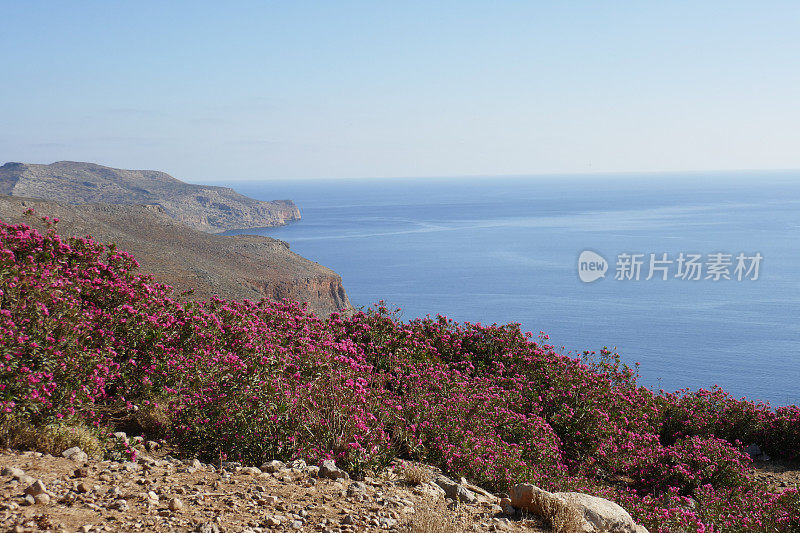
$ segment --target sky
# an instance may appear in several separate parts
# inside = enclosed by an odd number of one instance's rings
[[[800,2],[793,1],[501,1],[223,1],[0,1],[0,162],[90,161],[120,168],[160,169],[187,181],[413,176],[440,176],[800,168]]]

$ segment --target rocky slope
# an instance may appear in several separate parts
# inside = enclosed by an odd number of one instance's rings
[[[551,530],[541,518],[504,512],[497,497],[490,494],[472,494],[472,500],[463,502],[456,508],[454,500],[434,481],[410,484],[405,478],[402,465],[396,463],[378,475],[354,482],[336,468],[310,466],[299,460],[287,465],[275,460],[259,468],[246,467],[233,463],[210,465],[194,460],[182,461],[157,452],[139,456],[136,462],[93,460],[80,451],[61,457],[34,452],[0,451],[0,525],[3,531],[173,531],[213,533],[226,532],[259,533],[266,531],[309,531],[336,533],[362,531],[463,532],[474,531],[543,532]]]
[[[63,161],[46,165],[18,163],[7,163],[0,167],[0,194],[13,196],[45,199],[68,204],[106,203],[111,204],[148,204],[161,206],[166,215],[197,230],[215,233],[236,229],[277,226],[301,218],[298,208],[289,200],[263,202],[238,194],[230,188],[187,184],[165,173],[156,171],[116,169],[90,163]]]
[[[173,286],[178,293],[194,289],[189,298],[206,299],[213,295],[236,300],[248,299],[256,301],[264,297],[279,299],[285,298],[308,303],[311,309],[325,315],[337,310],[351,308],[339,275],[327,268],[291,252],[287,243],[264,236],[219,236],[196,230],[177,222],[160,206],[100,204],[75,205],[0,195],[0,219],[10,223],[25,223],[44,230],[40,216],[58,217],[58,231],[63,236],[81,236],[90,235],[104,243],[115,243],[119,249],[133,254],[141,266],[142,271],[153,274],[156,280]],[[24,215],[28,209],[34,209],[37,216]]]

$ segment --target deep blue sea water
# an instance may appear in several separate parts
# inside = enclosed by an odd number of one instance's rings
[[[566,352],[615,347],[629,365],[639,361],[642,383],[655,389],[708,388],[716,383],[735,395],[782,405],[800,401],[800,173],[749,173],[658,175],[609,175],[558,177],[391,179],[250,182],[231,184],[237,191],[262,200],[292,198],[301,210],[303,220],[284,227],[249,231],[288,241],[294,251],[340,273],[352,303],[366,307],[382,299],[403,309],[404,319],[440,313],[461,321],[489,323],[521,322],[524,331],[545,332]],[[712,253],[763,255],[758,280],[691,281],[674,278],[678,266],[670,265],[669,280],[646,280],[651,252],[675,260],[680,252],[703,254],[703,266]],[[600,254],[610,263],[605,278],[586,284],[579,279],[577,257],[586,248]],[[614,280],[618,253],[646,253],[640,280]]]

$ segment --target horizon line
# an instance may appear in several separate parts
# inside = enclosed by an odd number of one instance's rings
[[[379,180],[451,179],[512,178],[559,178],[605,176],[612,176],[629,177],[639,175],[664,176],[671,175],[722,174],[724,173],[743,174],[763,172],[772,173],[785,173],[800,172],[800,168],[739,168],[737,169],[714,169],[702,170],[692,169],[670,170],[630,170],[608,171],[561,171],[551,172],[480,174],[416,175],[369,176],[285,177],[230,178],[223,181],[215,178],[208,179],[215,183],[235,182],[294,181],[316,181],[339,180],[344,181]],[[1,162],[0,166],[12,163],[47,165],[63,162],[68,162],[86,164],[93,164],[119,170],[162,172],[166,173],[175,178],[188,183],[199,184],[188,180],[193,178],[182,177],[167,170],[147,168],[125,168],[108,164],[89,161],[81,161],[63,159],[47,163],[33,163],[8,160]]]
[[[230,178],[225,181],[234,183],[249,182],[286,181],[343,181],[392,180],[445,179],[475,179],[498,178],[568,178],[613,176],[628,177],[640,175],[663,176],[710,174],[733,174],[768,173],[800,173],[800,168],[747,168],[743,169],[685,170],[640,170],[583,172],[579,171],[530,173],[439,175],[422,175],[368,176],[344,177],[340,176],[324,177],[294,177],[258,178]]]

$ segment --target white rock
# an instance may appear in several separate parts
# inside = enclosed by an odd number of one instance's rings
[[[614,502],[606,499],[582,493],[567,492],[565,493],[555,493],[555,497],[560,497],[570,504],[574,505],[583,511],[584,519],[593,529],[589,531],[603,532],[607,531],[625,533],[648,533],[645,527],[637,524],[626,510]]]
[[[62,452],[62,456],[76,462],[84,462],[88,461],[88,455],[84,452],[78,447],[72,447]]]
[[[573,492],[551,493],[543,490],[531,484],[519,484],[511,489],[511,503],[515,508],[522,509],[540,516],[547,516],[548,507],[568,505],[573,507],[583,516],[584,522],[583,528],[586,533],[612,532],[617,533],[647,533],[647,529],[643,526],[636,524],[628,512],[616,503],[606,499],[586,494]]]
[[[268,505],[276,505],[279,501],[277,496],[271,495],[267,495],[262,498],[262,502]]]
[[[273,460],[263,464],[260,468],[263,472],[272,473],[284,470],[288,467],[282,462],[277,460]]]
[[[176,498],[172,498],[169,502],[168,506],[170,510],[174,511],[178,511],[182,509],[184,505],[182,501],[180,499]]]
[[[325,460],[320,467],[319,476],[322,477],[332,479],[338,479],[342,478],[346,479],[350,478],[348,474],[342,470],[338,468],[333,460]]]
[[[457,501],[471,503],[475,501],[475,494],[463,485],[443,475],[437,475],[434,479],[434,483],[436,484],[444,490],[446,497]]]

